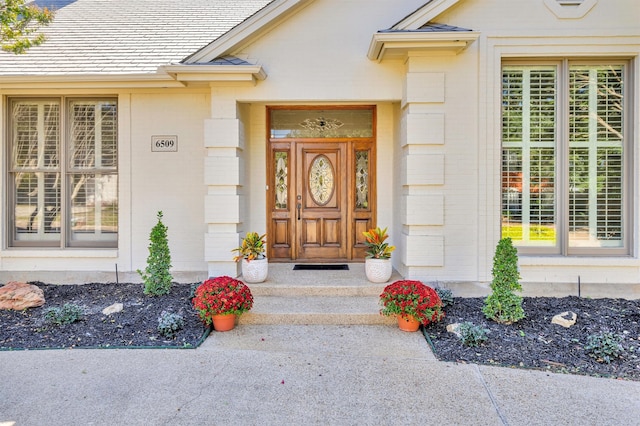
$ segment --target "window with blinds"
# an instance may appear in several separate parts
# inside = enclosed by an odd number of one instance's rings
[[[96,100],[84,99],[11,99],[10,104],[10,126],[11,158],[9,168],[10,180],[9,214],[10,246],[38,246],[61,247],[82,246],[115,247],[117,243],[118,215],[117,180],[117,105],[115,100],[107,99]]]
[[[503,86],[502,143],[503,147],[502,164],[502,193],[503,235],[511,238],[519,246],[540,246],[555,247],[557,243],[556,188],[556,111],[557,73],[555,67],[506,67],[503,71]]]
[[[629,228],[625,199],[629,187],[625,164],[629,162],[624,156],[624,65],[584,65],[563,61],[556,64],[537,66],[503,65],[502,77],[502,235],[511,238],[524,252],[566,254],[628,253],[628,238],[625,234]]]

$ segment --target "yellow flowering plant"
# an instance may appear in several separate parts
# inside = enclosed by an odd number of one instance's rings
[[[232,259],[237,262],[243,259],[250,261],[256,259],[261,259],[265,258],[265,249],[266,251],[265,240],[266,234],[260,235],[255,232],[247,233],[240,246],[231,251],[239,253]]]
[[[384,241],[388,238],[387,228],[382,229],[378,227],[372,228],[367,231],[363,232],[363,234],[366,240],[365,243],[367,247],[365,254],[367,259],[388,259],[391,257],[391,253],[395,250],[395,246],[391,246]]]

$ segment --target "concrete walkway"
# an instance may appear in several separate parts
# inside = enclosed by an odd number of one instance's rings
[[[197,350],[63,350],[0,352],[0,425],[314,425],[640,425],[640,382],[633,382],[503,368],[438,362],[419,333],[404,333],[393,327],[376,325],[330,326],[241,325],[233,331],[213,334]]]

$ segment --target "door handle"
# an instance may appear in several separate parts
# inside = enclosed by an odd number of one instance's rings
[[[300,213],[301,215],[301,203],[297,203],[297,220],[300,220],[301,218]]]

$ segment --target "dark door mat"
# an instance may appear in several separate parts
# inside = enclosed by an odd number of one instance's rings
[[[293,270],[349,270],[348,264],[297,264],[293,266]]]

